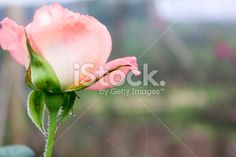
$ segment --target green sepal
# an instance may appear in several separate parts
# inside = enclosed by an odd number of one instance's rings
[[[31,72],[30,67],[26,72],[26,74],[25,81],[28,86],[33,90],[37,90],[37,89],[32,82],[31,77]]]
[[[26,82],[32,89],[41,91],[46,92],[56,93],[61,91],[60,83],[53,69],[49,63],[41,56],[33,50],[28,40],[27,42],[27,46],[29,50],[30,54],[30,65],[26,75]]]
[[[64,93],[52,94],[54,93],[44,93],[45,101],[45,103],[50,114],[51,113],[58,113],[64,101]]]
[[[60,114],[58,118],[59,118],[58,121],[58,123],[62,123],[65,119],[69,115],[73,108],[74,103],[76,98],[76,93],[74,92],[67,92],[69,93],[65,93],[64,97],[64,101],[60,110]]]
[[[42,92],[34,91],[30,91],[32,92],[28,95],[27,108],[28,114],[32,121],[39,129],[43,134],[45,134],[44,121],[45,105],[44,100],[44,96]]]

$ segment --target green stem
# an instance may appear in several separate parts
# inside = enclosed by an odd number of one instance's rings
[[[57,112],[50,112],[49,115],[48,133],[48,135],[46,141],[45,149],[44,153],[44,157],[51,157],[53,149],[53,147],[55,142],[55,138],[57,123]]]

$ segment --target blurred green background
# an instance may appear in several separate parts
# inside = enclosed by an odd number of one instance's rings
[[[197,156],[206,157],[236,157],[236,90],[235,86],[236,76],[236,2],[229,0],[181,0],[177,1],[171,0],[75,0],[63,2],[57,0],[65,7],[78,12],[94,16],[107,26],[113,39],[113,50],[110,59],[132,55],[137,56],[140,67],[146,62],[151,70],[160,70],[154,79],[158,81],[164,80],[166,84],[160,94],[148,96],[144,94],[131,95],[127,96],[119,94],[102,95],[99,91],[95,92],[83,90],[77,93],[82,99],[76,101],[73,113],[63,126],[59,128],[57,141],[54,152],[54,157],[183,157]],[[27,116],[26,105],[26,100],[29,89],[24,82],[25,72],[24,68],[16,64],[7,53],[0,52],[0,145],[17,144],[24,144],[30,147],[40,156],[42,152],[44,142],[42,136]],[[24,0],[15,2],[0,0],[0,20],[7,16],[24,25],[32,21],[35,10],[40,6],[50,2],[45,0],[30,1]],[[160,88],[152,86],[140,86],[136,89],[153,90]],[[116,89],[133,89],[126,84]],[[142,75],[137,79],[142,80]]]

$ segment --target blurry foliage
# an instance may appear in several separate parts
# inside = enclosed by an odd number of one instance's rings
[[[10,146],[0,147],[0,156],[3,157],[14,157],[12,156],[16,157],[14,156],[21,157],[35,157],[35,156],[32,150],[29,148],[25,146],[19,145],[14,145]]]

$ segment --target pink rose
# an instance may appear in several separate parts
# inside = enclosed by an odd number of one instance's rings
[[[58,4],[52,4],[52,5],[40,7],[36,12],[32,23],[25,27],[19,25],[7,18],[1,21],[2,26],[0,30],[0,44],[3,49],[9,52],[12,57],[19,63],[25,66],[27,70],[30,66],[29,50],[27,47],[27,39],[35,52],[38,54],[50,64],[60,83],[60,87],[62,91],[69,91],[78,88],[87,84],[92,85],[87,89],[92,90],[96,90],[110,88],[115,85],[109,81],[110,74],[122,71],[126,75],[131,70],[136,75],[140,74],[137,65],[136,57],[127,57],[114,60],[107,63],[107,60],[111,53],[112,43],[110,34],[106,27],[92,16],[84,15],[76,13],[64,8]],[[75,84],[75,70],[74,68],[75,64],[84,65],[82,64],[89,63],[95,66],[88,71],[93,74],[94,74],[95,78],[89,79],[81,74],[79,82]],[[99,83],[104,81],[109,82],[105,85]],[[102,71],[98,70],[101,66],[105,69]],[[123,76],[118,79],[120,81],[125,78]]]

